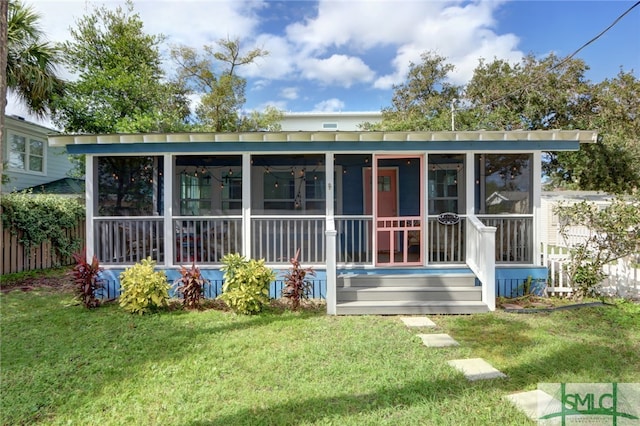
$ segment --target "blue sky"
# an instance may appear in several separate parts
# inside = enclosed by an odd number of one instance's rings
[[[595,1],[478,0],[474,1],[375,0],[279,1],[205,0],[167,1],[137,0],[135,5],[148,33],[166,35],[167,41],[161,48],[166,54],[169,44],[181,44],[197,48],[223,37],[239,37],[246,48],[258,46],[270,51],[269,56],[242,70],[242,75],[248,79],[246,108],[259,110],[270,104],[286,111],[378,111],[391,103],[392,85],[403,82],[410,62],[418,62],[421,52],[434,51],[447,58],[456,67],[450,78],[452,82],[463,84],[469,79],[480,58],[491,60],[495,57],[516,62],[529,52],[541,58],[552,52],[561,57],[569,55],[608,26],[636,2],[617,0]],[[591,68],[586,77],[595,82],[615,77],[621,68],[640,77],[640,5],[599,39],[577,54]],[[123,1],[43,0],[24,0],[42,15],[42,27],[52,41],[62,41],[69,37],[69,27],[90,8],[103,4],[110,8],[122,5]],[[7,113],[26,116],[23,108],[10,96]],[[168,59],[164,66],[170,73],[173,66]]]

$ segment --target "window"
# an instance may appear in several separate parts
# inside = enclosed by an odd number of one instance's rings
[[[9,133],[9,168],[15,170],[44,174],[45,172],[44,166],[45,162],[45,142],[41,140],[31,138],[21,134]]]
[[[435,215],[446,213],[460,213],[464,212],[464,177],[465,173],[464,166],[464,156],[457,154],[429,154],[428,189],[428,195],[429,215]]]
[[[325,176],[324,171],[316,171],[305,173],[304,170],[296,170],[292,169],[292,171],[263,171],[264,210],[273,210],[297,212],[304,211],[308,211],[324,212],[326,200],[325,199]]]
[[[162,208],[163,168],[162,157],[97,157],[97,168],[98,216],[149,216],[162,214]]]
[[[327,129],[334,130],[338,128],[338,123],[323,123],[322,126],[323,129]]]
[[[476,176],[476,189],[479,214],[532,214],[531,198],[532,194],[532,154],[485,154],[476,156],[476,161],[479,166]]]

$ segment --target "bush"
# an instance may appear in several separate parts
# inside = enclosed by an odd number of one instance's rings
[[[169,297],[168,292],[170,286],[164,271],[154,271],[155,262],[149,257],[129,268],[120,274],[121,293],[119,305],[132,313],[143,314],[167,306]]]
[[[76,200],[49,194],[32,194],[25,191],[15,193],[3,194],[1,201],[3,227],[10,229],[14,233],[21,231],[20,242],[26,247],[36,246],[47,240],[51,242],[53,254],[59,253],[62,257],[71,256],[74,251],[79,249],[81,244],[79,239],[70,239],[64,230],[74,228],[85,216],[85,207]]]
[[[223,293],[219,296],[234,312],[247,315],[260,312],[269,302],[269,290],[270,284],[275,278],[275,273],[264,265],[264,259],[258,260],[253,259],[249,260],[238,254],[227,254],[222,258],[223,266],[221,269],[224,273]]]
[[[316,275],[312,268],[303,269],[300,265],[299,259],[300,249],[298,249],[294,258],[290,259],[291,267],[284,277],[285,281],[285,285],[282,291],[282,295],[290,300],[293,311],[297,311],[300,305],[301,300],[307,299],[311,289],[311,282],[305,277]]]
[[[203,278],[200,270],[196,267],[194,263],[190,269],[188,269],[182,265],[181,272],[181,277],[175,280],[174,283],[177,292],[183,294],[183,306],[190,309],[195,309],[199,308],[201,299],[204,297],[204,286],[208,281],[207,279]]]
[[[604,265],[635,254],[640,246],[640,192],[630,196],[616,196],[609,205],[602,209],[592,203],[583,202],[570,205],[563,204],[556,208],[556,213],[562,217],[560,232],[566,239],[570,234],[573,225],[585,226],[588,230],[588,234],[584,237],[584,241],[573,245],[570,249],[569,275],[574,291],[574,298],[590,297],[599,295],[601,283],[606,276],[603,271]]]
[[[94,255],[91,263],[87,262],[85,251],[78,253],[74,253],[73,257],[76,263],[71,273],[74,279],[74,292],[77,300],[83,303],[86,308],[93,308],[99,306],[100,302],[96,297],[96,291],[103,287],[103,283],[99,276],[102,269],[96,256]]]

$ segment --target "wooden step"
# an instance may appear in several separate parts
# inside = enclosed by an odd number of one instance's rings
[[[442,285],[437,287],[395,286],[366,287],[362,286],[337,288],[337,302],[364,301],[400,301],[404,300],[409,301],[481,301],[481,287],[477,286],[446,286]]]
[[[341,315],[404,315],[427,314],[471,314],[488,312],[489,310],[485,303],[478,301],[355,301],[351,302],[341,302],[336,305],[336,314]]]
[[[351,274],[345,273],[337,276],[337,287],[381,287],[386,286],[399,287],[407,287],[411,286],[420,287],[431,287],[442,286],[451,287],[458,286],[462,287],[471,286],[475,286],[476,276],[472,273],[405,274]]]

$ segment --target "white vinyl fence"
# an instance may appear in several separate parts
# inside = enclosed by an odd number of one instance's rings
[[[619,259],[616,263],[605,265],[603,271],[607,276],[601,284],[601,291],[603,295],[612,296],[618,296],[628,298],[640,298],[640,255],[634,255],[623,259]],[[573,291],[568,277],[569,247],[552,246],[542,243],[542,265],[546,265],[549,269],[549,280],[547,291],[548,295],[561,296],[570,295]]]

